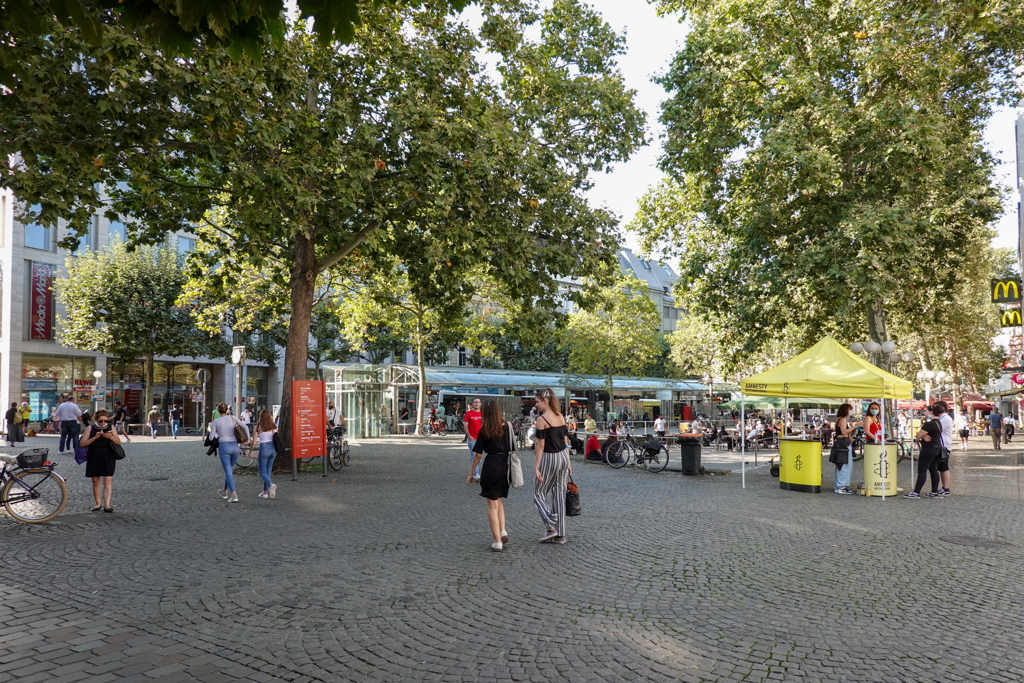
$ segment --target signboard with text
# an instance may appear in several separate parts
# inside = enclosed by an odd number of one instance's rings
[[[32,262],[30,272],[30,327],[29,340],[51,340],[53,336],[53,296],[52,283],[55,269],[52,265]]]
[[[325,381],[292,381],[292,458],[297,459],[323,456],[325,452],[326,431],[325,412]]]

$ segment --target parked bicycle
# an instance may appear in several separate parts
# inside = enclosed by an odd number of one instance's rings
[[[32,449],[17,455],[0,454],[0,502],[10,516],[19,521],[27,523],[39,523],[51,520],[61,513],[66,504],[68,493],[64,478],[54,471],[56,464],[47,460],[48,449]]]
[[[854,461],[861,461],[864,456],[864,448],[866,439],[862,430],[859,427],[852,436],[851,442],[853,446]],[[895,447],[897,454],[897,463],[902,462],[910,457],[909,449],[905,441],[894,439],[886,439],[886,447]]]
[[[660,441],[650,440],[639,445],[633,436],[619,437],[621,438],[608,446],[605,457],[606,462],[613,468],[620,469],[631,462],[635,465],[642,465],[647,471],[660,472],[666,468],[669,460],[669,451],[666,445]]]

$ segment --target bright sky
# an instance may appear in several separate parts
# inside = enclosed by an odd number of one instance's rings
[[[606,206],[620,216],[624,225],[631,220],[646,189],[659,181],[664,176],[656,167],[661,148],[660,135],[663,129],[657,120],[665,93],[661,86],[651,82],[652,77],[667,70],[672,57],[684,41],[686,28],[671,17],[659,18],[652,6],[643,0],[590,0],[592,4],[617,32],[627,31],[628,53],[621,58],[620,66],[627,84],[637,91],[637,103],[647,114],[652,143],[637,153],[631,160],[599,178],[591,195],[595,203]],[[1014,114],[1013,109],[1003,108],[993,116],[986,131],[985,140],[990,150],[1002,161],[997,173],[999,182],[1009,188],[1014,180],[1015,153]],[[1015,193],[1007,198],[1005,212],[999,224],[995,246],[1017,249],[1017,201]],[[627,246],[636,247],[636,239],[631,235],[626,235]]]

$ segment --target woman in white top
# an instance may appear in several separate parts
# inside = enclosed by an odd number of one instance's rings
[[[220,416],[210,423],[210,439],[218,438],[218,452],[225,474],[225,484],[224,489],[220,491],[222,498],[231,502],[239,502],[233,478],[233,469],[240,455],[240,448],[237,436],[234,431],[235,425],[240,425],[245,435],[244,441],[248,442],[250,438],[248,427],[235,417],[228,414],[228,406],[224,403],[219,403],[216,409]]]
[[[275,498],[277,485],[272,482],[271,477],[272,468],[276,455],[276,451],[273,441],[274,434],[278,429],[269,410],[263,409],[260,413],[253,438],[252,445],[256,447],[257,441],[259,450],[258,457],[259,475],[264,483],[264,490],[257,496],[261,498]]]
[[[955,419],[955,426],[961,441],[961,450],[967,450],[968,440],[970,433],[969,424],[965,416],[961,412],[957,412]]]

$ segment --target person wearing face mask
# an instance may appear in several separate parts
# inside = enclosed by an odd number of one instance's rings
[[[880,442],[882,429],[880,414],[880,405],[876,402],[869,403],[867,414],[865,417],[863,426],[867,442],[876,443]]]

